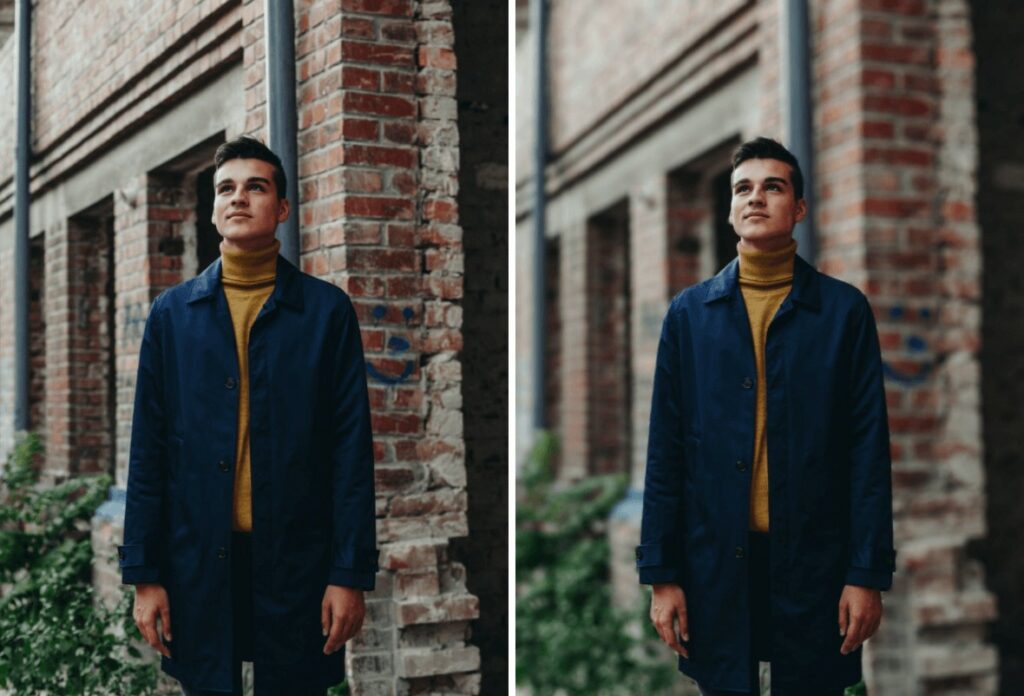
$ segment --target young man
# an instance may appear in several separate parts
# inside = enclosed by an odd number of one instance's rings
[[[165,291],[153,301],[141,345],[133,418],[123,546],[118,548],[123,582],[136,586],[134,618],[145,640],[162,654],[161,668],[181,682],[185,694],[241,693],[240,661],[254,661],[256,694],[320,694],[344,678],[344,643],[360,629],[365,614],[363,591],[373,589],[377,567],[371,424],[360,333],[352,303],[341,289],[303,273],[278,254],[275,228],[289,216],[284,173],[279,158],[260,142],[245,136],[222,145],[216,153],[214,222],[222,238],[220,258],[196,278]]]
[[[888,425],[879,346],[873,314],[864,295],[850,285],[820,273],[797,256],[792,230],[808,214],[798,160],[776,141],[760,138],[741,145],[734,154],[730,221],[740,239],[737,258],[713,278],[683,291],[673,300],[664,321],[656,363],[640,546],[636,550],[641,583],[653,585],[650,617],[663,641],[680,655],[679,669],[697,681],[704,694],[758,694],[758,660],[771,662],[773,695],[838,695],[861,678],[861,644],[877,630],[882,612],[880,591],[890,588],[894,565]]]

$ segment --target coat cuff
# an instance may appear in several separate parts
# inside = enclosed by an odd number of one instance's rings
[[[369,591],[374,590],[376,572],[373,570],[367,570],[359,571],[350,569],[336,568],[332,568],[329,574],[328,584]]]
[[[880,590],[880,591],[889,590],[892,584],[892,579],[893,571],[888,569],[884,570],[850,567],[847,571],[845,580],[845,584]]]
[[[639,574],[640,583],[649,585],[665,583],[678,583],[680,573],[669,561],[669,556],[663,543],[648,543],[636,547],[636,563]]]
[[[154,564],[152,559],[144,546],[139,544],[117,546],[119,568],[121,569],[122,584],[131,585],[150,583],[156,583],[160,581],[160,573],[158,565]]]

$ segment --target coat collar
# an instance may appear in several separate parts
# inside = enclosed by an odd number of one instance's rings
[[[303,295],[300,280],[300,271],[279,253],[277,257],[275,285],[267,304],[280,303],[301,311],[303,305]],[[189,304],[212,297],[221,284],[222,266],[222,261],[219,257],[196,278],[187,301]]]
[[[794,302],[814,310],[820,309],[820,273],[797,254],[794,259],[793,282],[789,297]],[[735,258],[720,271],[709,283],[704,302],[706,304],[725,298],[733,298],[739,289],[738,277],[739,259]]]

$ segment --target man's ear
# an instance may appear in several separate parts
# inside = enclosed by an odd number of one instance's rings
[[[282,198],[279,204],[279,208],[277,218],[278,223],[282,223],[288,219],[290,212],[290,207],[289,202],[287,198]]]
[[[795,222],[799,223],[804,220],[807,214],[808,210],[806,201],[803,197],[797,201],[795,215]]]

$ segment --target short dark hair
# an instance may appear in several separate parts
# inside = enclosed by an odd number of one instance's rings
[[[743,162],[750,159],[772,159],[782,161],[790,166],[791,174],[791,182],[796,200],[802,199],[804,195],[804,184],[803,177],[798,160],[791,152],[775,140],[764,137],[757,137],[738,146],[733,154],[732,165],[733,171]]]
[[[274,168],[273,179],[279,199],[285,198],[287,191],[287,180],[280,158],[261,141],[250,136],[243,135],[220,145],[216,151],[214,157],[215,168],[219,169],[225,162],[235,159],[256,159],[272,164]]]

